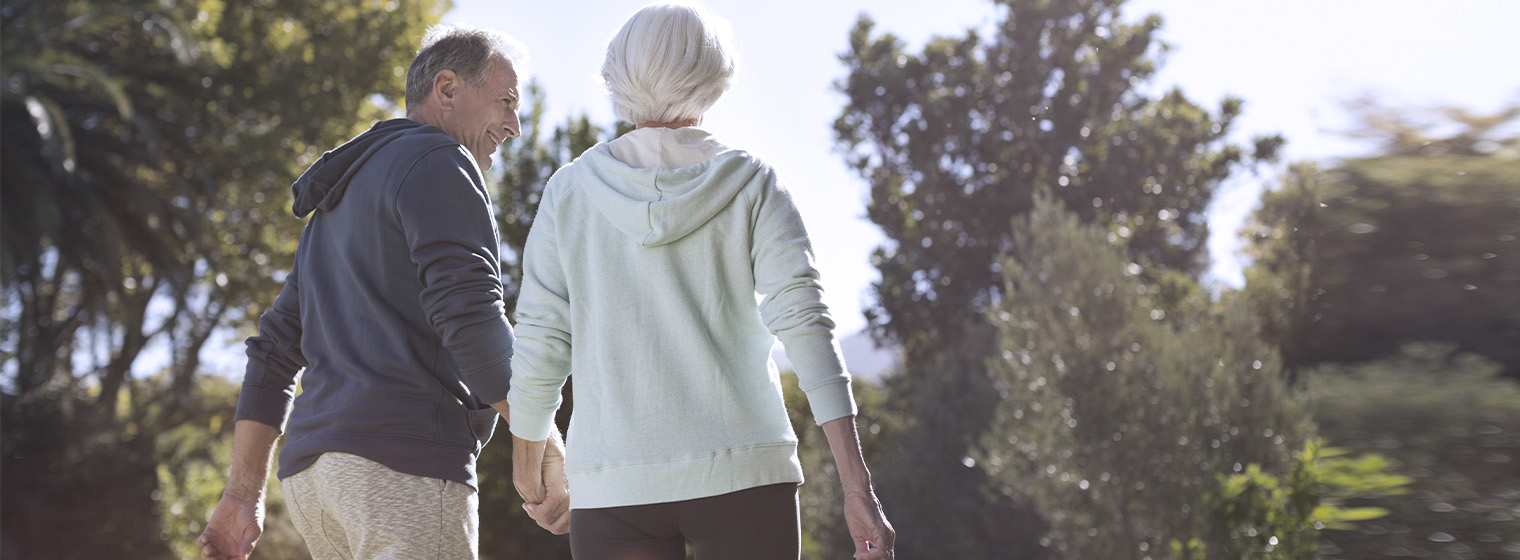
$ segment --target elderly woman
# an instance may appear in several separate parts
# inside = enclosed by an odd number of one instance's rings
[[[799,554],[797,491],[802,473],[777,374],[768,355],[775,335],[783,342],[818,422],[829,439],[843,487],[845,517],[856,545],[856,558],[891,558],[894,533],[882,512],[859,449],[854,403],[802,220],[773,169],[749,153],[726,146],[696,124],[727,88],[736,67],[719,18],[691,6],[653,5],[636,12],[611,41],[602,72],[619,116],[638,128],[613,141],[595,146],[550,179],[526,246],[509,403],[516,483],[535,518],[558,515],[534,510],[543,486],[538,462],[567,378],[573,376],[575,401],[564,466],[570,489],[569,526],[574,557],[581,559],[683,559],[688,541],[698,559],[797,558]]]

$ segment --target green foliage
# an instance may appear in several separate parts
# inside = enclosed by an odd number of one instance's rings
[[[1377,518],[1388,514],[1386,509],[1374,507],[1361,507],[1349,508],[1342,505],[1347,499],[1402,495],[1407,493],[1406,486],[1413,482],[1412,478],[1391,472],[1393,462],[1379,453],[1367,453],[1355,458],[1349,457],[1350,450],[1342,448],[1305,449],[1299,462],[1317,470],[1311,472],[1311,480],[1317,480],[1322,503],[1314,510],[1313,520],[1325,528],[1339,530],[1354,530],[1354,522]]]
[[[1451,345],[1413,344],[1390,357],[1355,365],[1323,365],[1312,371],[1307,382],[1321,436],[1355,453],[1374,453],[1386,458],[1392,471],[1412,479],[1407,492],[1376,497],[1341,498],[1347,508],[1381,508],[1389,515],[1358,524],[1355,529],[1322,533],[1326,558],[1367,558],[1391,555],[1444,559],[1479,558],[1513,558],[1520,550],[1520,523],[1515,522],[1520,508],[1520,471],[1514,467],[1520,459],[1520,384],[1495,375],[1501,367],[1492,361],[1470,354],[1453,353]],[[1357,482],[1377,482],[1374,477],[1362,477]]]
[[[1175,540],[1171,541],[1169,548],[1171,553],[1169,558],[1175,560],[1204,560],[1207,558],[1206,553],[1206,546],[1196,537],[1185,541]]]
[[[1312,389],[1321,434],[1339,446],[1356,451],[1375,451],[1355,459],[1324,459],[1318,476],[1343,490],[1316,514],[1325,527],[1346,529],[1321,534],[1326,557],[1408,556],[1446,558],[1511,557],[1520,549],[1520,534],[1512,529],[1520,488],[1512,463],[1519,456],[1520,394],[1511,380],[1492,379],[1496,372],[1520,380],[1520,180],[1520,154],[1512,127],[1520,107],[1483,115],[1453,109],[1395,110],[1362,100],[1354,107],[1363,121],[1362,135],[1378,140],[1376,155],[1344,161],[1326,169],[1301,164],[1288,169],[1279,188],[1267,192],[1246,234],[1255,264],[1247,270],[1247,293],[1289,370]],[[1402,481],[1409,478],[1408,494],[1385,492],[1382,486]],[[1340,523],[1362,521],[1355,529]]]
[[[1374,507],[1346,507],[1342,505],[1345,499],[1403,494],[1411,478],[1389,473],[1390,463],[1381,455],[1370,453],[1354,459],[1347,457],[1344,449],[1324,448],[1319,440],[1311,438],[1297,454],[1285,479],[1264,473],[1257,464],[1248,465],[1244,473],[1219,475],[1219,487],[1210,504],[1210,518],[1216,532],[1231,537],[1223,542],[1222,557],[1248,559],[1288,559],[1319,558],[1319,532],[1323,529],[1350,530],[1356,522],[1379,518],[1387,514],[1387,510]]]
[[[1496,128],[1520,117],[1520,108],[1487,117],[1452,111],[1444,138],[1404,123],[1400,111],[1366,108],[1369,133],[1386,136],[1383,154],[1350,160],[1322,171],[1310,166],[1291,167],[1280,188],[1263,194],[1262,207],[1246,232],[1256,264],[1247,271],[1249,289],[1290,367],[1299,368],[1325,362],[1360,362],[1396,354],[1403,343],[1413,341],[1449,341],[1455,351],[1479,353],[1504,365],[1504,374],[1520,380],[1520,216],[1520,153],[1513,148],[1520,139],[1496,137]]]
[[[849,73],[839,86],[849,99],[834,127],[846,161],[872,185],[868,214],[889,240],[872,257],[882,277],[875,287],[877,305],[868,312],[877,335],[902,344],[907,367],[891,387],[914,422],[882,483],[883,498],[921,504],[894,517],[903,530],[899,548],[905,555],[931,557],[1031,556],[1041,522],[1007,499],[984,500],[984,475],[963,465],[977,435],[992,423],[997,397],[985,362],[997,349],[984,313],[1008,298],[999,266],[1015,244],[1010,223],[1031,210],[1036,189],[1046,189],[1082,222],[1108,224],[1107,237],[1124,247],[1147,279],[1173,278],[1161,284],[1194,288],[1160,293],[1177,299],[1160,304],[1168,314],[1199,290],[1191,279],[1203,268],[1207,230],[1203,214],[1221,180],[1251,158],[1273,158],[1281,139],[1261,138],[1251,152],[1225,142],[1242,103],[1228,98],[1215,109],[1201,107],[1176,90],[1154,95],[1142,86],[1153,76],[1161,46],[1154,36],[1161,18],[1126,21],[1121,0],[996,2],[1001,19],[986,37],[974,31],[931,41],[921,53],[908,52],[896,36],[876,33],[872,20],[863,16],[851,32],[849,50],[840,57]]]
[[[1363,97],[1347,103],[1347,107],[1364,125],[1353,131],[1353,135],[1373,140],[1378,144],[1377,152],[1391,156],[1470,156],[1515,155],[1515,149],[1520,147],[1520,137],[1513,136],[1514,131],[1510,126],[1520,115],[1520,106],[1515,104],[1490,114],[1477,113],[1457,107],[1409,108],[1395,109],[1379,104],[1373,97]]]
[[[1167,309],[1157,283],[1146,280],[1122,248],[1111,245],[1104,229],[1083,223],[1053,198],[1037,195],[1033,213],[1015,222],[1013,249],[1004,264],[1006,297],[991,315],[999,330],[1000,355],[991,365],[1000,402],[993,422],[981,433],[981,452],[974,457],[1003,494],[1029,501],[1050,525],[1042,541],[1056,558],[1141,558],[1158,554],[1177,543],[1179,556],[1194,555],[1193,537],[1209,550],[1224,550],[1240,537],[1217,529],[1208,510],[1221,473],[1250,473],[1239,484],[1252,484],[1291,471],[1292,453],[1311,434],[1299,405],[1275,372],[1275,353],[1261,338],[1253,313],[1237,299],[1227,299],[1216,308]],[[1259,510],[1249,510],[1241,520],[1266,524]]]

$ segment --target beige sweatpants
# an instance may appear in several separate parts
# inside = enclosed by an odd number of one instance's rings
[[[281,481],[293,523],[306,542],[314,560],[349,560],[478,559],[478,497],[474,489],[462,483],[398,473],[365,458],[343,453],[325,453],[310,467]]]

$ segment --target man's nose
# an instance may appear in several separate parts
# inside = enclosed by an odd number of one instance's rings
[[[519,118],[515,111],[511,113],[505,126],[506,136],[510,138],[515,138],[520,137],[520,129],[521,127]]]

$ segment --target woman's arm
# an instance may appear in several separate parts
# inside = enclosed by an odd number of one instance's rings
[[[756,202],[752,256],[757,290],[765,296],[758,307],[768,329],[781,340],[797,374],[801,388],[806,392],[815,421],[820,424],[829,440],[843,489],[846,521],[855,544],[857,560],[892,559],[895,533],[883,514],[861,452],[855,421],[856,408],[841,353],[832,331],[835,325],[822,301],[822,292],[807,231],[789,193],[772,179]]]
[[[895,531],[885,517],[880,503],[875,496],[870,474],[861,451],[854,415],[829,421],[823,424],[836,464],[844,496],[845,518],[855,546],[854,558],[858,560],[881,560],[894,558]]]
[[[554,416],[562,401],[561,391],[570,374],[572,341],[571,315],[568,285],[560,255],[553,193],[556,183],[551,178],[529,233],[523,253],[523,270],[517,308],[516,342],[511,360],[510,390],[506,396],[510,406],[509,431],[515,436],[529,442],[543,442],[555,431]]]
[[[513,440],[513,483],[524,502],[525,510],[543,527],[557,534],[568,532],[568,487],[564,471],[564,446],[553,417],[561,402],[561,392],[570,372],[571,331],[568,289],[559,255],[551,181],[545,192],[524,250],[521,289],[517,307],[517,339],[511,365],[510,389],[507,400],[493,405],[508,421]]]

